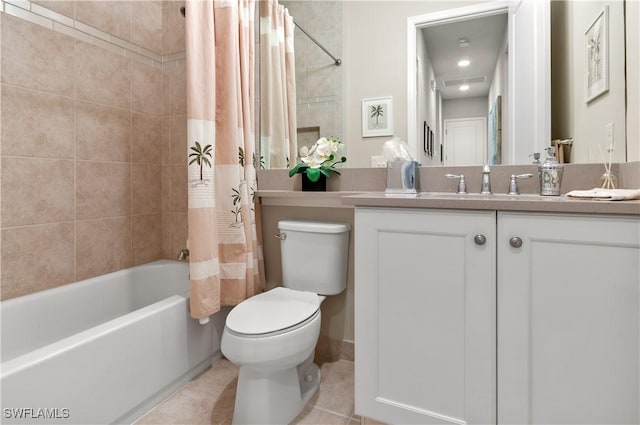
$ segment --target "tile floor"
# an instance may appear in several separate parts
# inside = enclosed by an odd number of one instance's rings
[[[156,407],[138,421],[135,425],[170,424],[231,424],[238,373],[238,368],[223,357],[213,366]],[[322,376],[320,388],[305,408],[292,423],[299,425],[360,425],[360,419],[354,412],[354,367],[352,361],[340,360],[320,364]]]

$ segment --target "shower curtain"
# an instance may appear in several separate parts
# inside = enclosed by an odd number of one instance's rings
[[[260,123],[261,131],[260,148],[267,168],[290,168],[295,164],[297,153],[296,94],[294,48],[294,23],[286,8],[279,4],[277,0],[260,0],[260,41],[261,93],[260,97],[261,109]]]
[[[255,55],[254,22],[255,0],[194,0],[186,3],[187,108],[188,146],[186,158],[188,162],[188,238],[190,254],[190,304],[192,317],[203,320],[220,309],[221,305],[234,305],[262,290],[264,283],[264,267],[259,240],[259,212],[253,196],[256,189],[256,174],[255,127]]]

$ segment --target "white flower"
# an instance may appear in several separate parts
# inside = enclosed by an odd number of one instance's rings
[[[299,149],[300,160],[311,168],[320,168],[331,156],[333,154],[339,150],[342,144],[339,139],[332,137],[329,138],[321,137],[315,143],[309,150],[304,146]]]
[[[311,168],[319,168],[324,160],[325,159],[319,158],[315,155],[309,155],[309,156],[300,159]]]

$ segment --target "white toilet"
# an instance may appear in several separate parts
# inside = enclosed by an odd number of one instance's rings
[[[227,318],[221,344],[222,353],[232,362],[240,367],[237,388],[233,420],[233,424],[286,424],[296,417],[316,391],[320,382],[320,369],[313,362],[314,353],[320,330],[320,305],[327,295],[339,294],[346,288],[350,224],[287,220],[278,223],[282,259],[283,285],[245,300],[232,309]]]

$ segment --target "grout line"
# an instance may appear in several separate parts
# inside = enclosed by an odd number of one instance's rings
[[[167,55],[162,55],[147,49],[142,46],[127,41],[59,13],[39,4],[34,4],[28,0],[2,0],[2,6],[1,10],[5,13],[32,23],[55,31],[93,45],[108,49],[124,56],[129,52],[130,57],[139,61],[143,58],[145,62],[155,66],[170,62],[178,61],[186,58],[185,52],[179,52]]]

